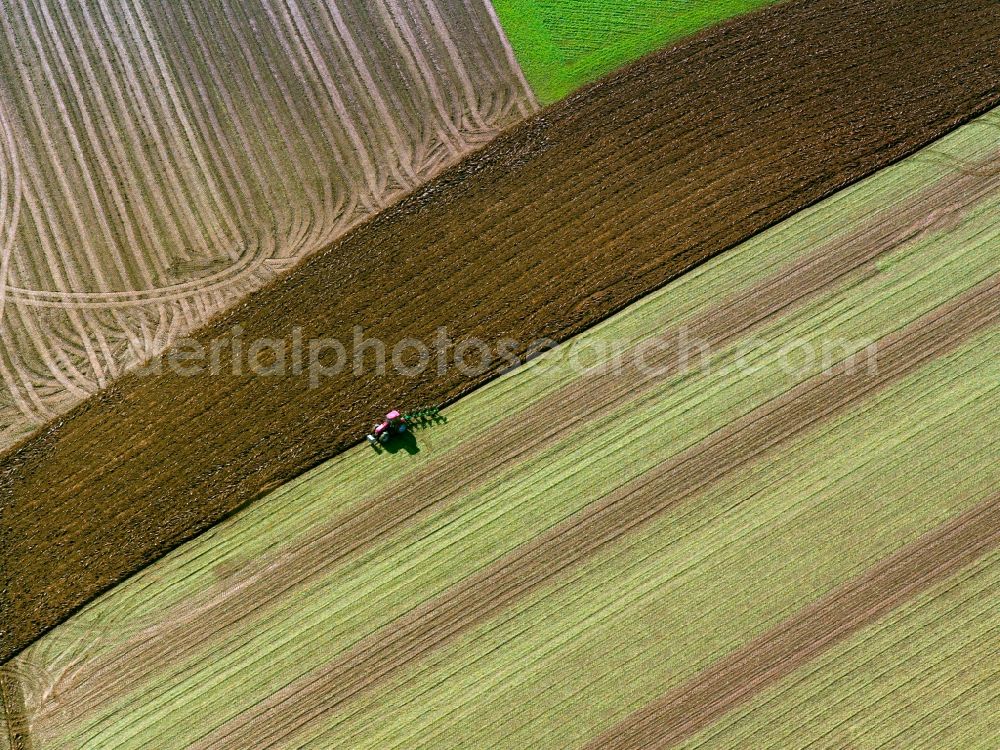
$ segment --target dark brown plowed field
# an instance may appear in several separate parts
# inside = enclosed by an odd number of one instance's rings
[[[1000,102],[1000,6],[991,0],[860,2],[816,0],[782,5],[714,30],[640,62],[545,112],[253,297],[198,336],[204,342],[226,337],[238,323],[246,346],[263,336],[290,339],[297,325],[303,338],[334,337],[350,345],[356,323],[389,345],[407,336],[432,343],[439,325],[456,341],[471,334],[491,343],[508,336],[524,345],[543,336],[562,341],[709,257],[920,146]],[[0,531],[3,535],[0,660],[5,659],[101,591],[265,491],[355,442],[383,408],[446,401],[490,378],[497,367],[470,379],[457,369],[417,377],[353,375],[349,368],[309,389],[307,375],[280,377],[163,375],[125,378],[11,454],[0,463]],[[222,349],[224,369],[232,353]]]

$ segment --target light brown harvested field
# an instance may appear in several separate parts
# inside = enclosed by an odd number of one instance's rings
[[[0,666],[0,750],[32,750],[25,710],[23,693],[21,683],[13,665]]]
[[[16,0],[0,10],[0,451],[101,387],[419,185],[537,109],[487,0],[448,2],[253,0],[57,3],[47,0]]]
[[[576,97],[508,136],[342,241],[205,332],[205,341],[243,324],[246,339],[287,335],[292,326],[302,325],[304,337],[332,335],[349,342],[354,321],[369,321],[368,335],[392,343],[407,335],[431,342],[435,329],[444,324],[454,337],[565,338],[699,262],[820,197],[929,141],[998,99],[998,5],[980,0],[878,4],[829,0],[785,5],[712,31],[647,60]],[[0,514],[10,538],[5,565],[22,573],[9,591],[2,654],[14,652],[102,589],[254,497],[357,440],[373,412],[387,405],[435,402],[451,398],[490,377],[491,371],[471,381],[452,370],[444,378],[352,377],[348,371],[308,390],[303,379],[156,376],[123,380],[9,457],[0,469]],[[410,283],[386,308],[380,288],[395,273]]]

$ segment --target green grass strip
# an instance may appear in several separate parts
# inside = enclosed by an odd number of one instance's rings
[[[728,18],[771,4],[774,0],[494,0],[494,6],[528,80],[541,102],[547,104],[561,99],[577,88],[652,51]]]
[[[740,473],[689,505],[669,512],[649,528],[498,619],[483,626],[391,684],[349,716],[334,717],[309,747],[403,748],[417,746],[480,747],[501,736],[506,747],[574,747],[645,702],[692,677],[697,672],[941,522],[973,505],[990,484],[977,470],[987,455],[1000,418],[983,421],[976,418],[1000,407],[1000,390],[967,374],[989,363],[986,346],[997,347],[997,334],[968,346],[962,354],[913,376],[865,410],[848,415],[795,442],[773,459]],[[899,414],[912,410],[913,427],[898,430]]]

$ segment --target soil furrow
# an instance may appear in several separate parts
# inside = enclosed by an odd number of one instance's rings
[[[876,4],[852,0],[791,2],[714,29],[639,62],[519,127],[234,309],[198,335],[200,341],[230,340],[231,326],[242,325],[244,341],[287,336],[300,324],[304,339],[332,337],[350,344],[355,323],[365,323],[365,335],[392,345],[408,336],[431,343],[440,325],[457,341],[471,335],[493,343],[506,336],[527,345],[540,337],[564,340],[742,239],[918,148],[1000,101],[1000,6],[989,0],[890,0]],[[470,379],[454,367],[443,376],[341,372],[310,388],[307,377],[181,375],[127,376],[56,422],[0,462],[0,527],[9,540],[0,563],[9,582],[0,611],[0,659],[8,657],[100,592],[260,494],[356,442],[374,415],[390,406],[450,401],[495,375],[500,365]],[[694,142],[705,156],[699,165],[684,157]],[[233,353],[223,350],[222,367],[227,370]]]
[[[906,376],[930,360],[943,356],[975,333],[1000,321],[1000,276],[994,276],[908,326],[879,340],[877,368],[858,370],[851,364],[842,364],[803,383],[628,484],[564,522],[364,640],[329,664],[300,678],[204,738],[197,748],[271,747],[418,660],[551,581],[556,576],[729,473],[766,454],[777,445],[848,408],[875,391]]]
[[[1000,541],[1000,494],[993,497],[933,530],[857,578],[845,584],[683,684],[623,720],[589,744],[590,749],[660,748],[676,745],[764,691],[824,651],[856,633],[994,549]]]

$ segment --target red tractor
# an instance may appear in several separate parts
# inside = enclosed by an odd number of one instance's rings
[[[399,435],[405,433],[408,428],[408,418],[396,410],[386,413],[384,420],[375,426],[372,431],[366,438],[372,446],[377,447],[381,444],[384,445],[395,435]]]
[[[386,414],[384,419],[376,425],[366,437],[369,442],[378,452],[395,437],[408,432],[412,433],[423,427],[446,422],[446,418],[440,414],[440,408],[435,406],[421,408],[402,414],[398,410],[393,410]]]

